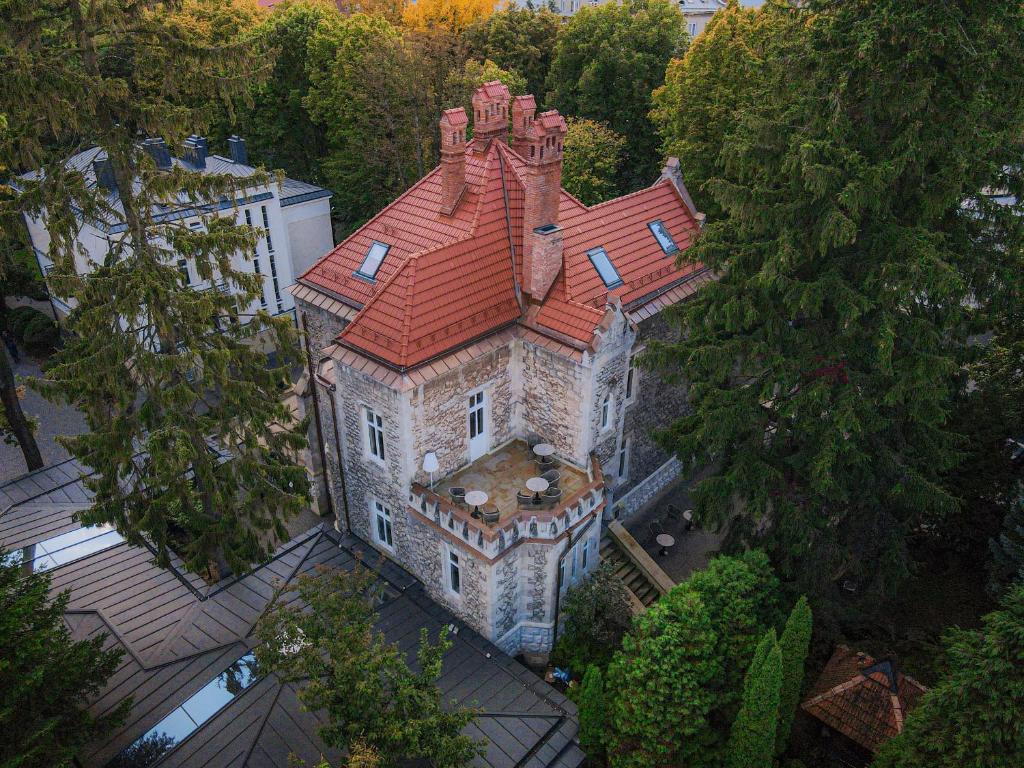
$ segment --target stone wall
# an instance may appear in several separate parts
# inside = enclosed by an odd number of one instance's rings
[[[523,341],[521,366],[522,402],[521,408],[524,432],[533,432],[554,446],[558,455],[569,459],[581,466],[587,466],[587,445],[581,429],[586,380],[589,374],[582,365],[539,346]]]
[[[625,386],[629,354],[633,348],[636,335],[628,320],[621,312],[616,312],[612,324],[603,334],[593,361],[593,373],[592,396],[589,405],[589,424],[591,449],[598,458],[610,486],[616,483],[617,458],[624,417]],[[606,395],[610,398],[609,427],[601,427],[601,413]]]

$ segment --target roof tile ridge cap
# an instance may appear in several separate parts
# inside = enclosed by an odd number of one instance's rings
[[[404,271],[411,261],[415,259],[422,253],[427,253],[430,251],[423,251],[410,254],[405,258],[394,272],[388,278],[383,281],[371,297],[355,315],[346,327],[340,331],[335,338],[338,339],[348,335],[349,332],[372,306],[374,306],[381,297]]]
[[[510,161],[505,165],[512,173],[520,184],[524,184],[523,178],[520,173],[513,160],[517,159],[521,162],[525,164],[526,160],[519,155],[514,150],[503,143],[499,142],[498,150],[508,156],[507,159]],[[563,193],[564,191],[560,186],[560,189]]]
[[[803,705],[805,707],[819,703],[827,698],[830,698],[854,687],[861,685],[867,679],[859,675],[843,683],[841,683],[807,700]]]
[[[299,276],[297,280],[303,280],[321,264],[332,255],[338,251],[382,216],[412,193],[440,170],[440,164],[422,177],[383,208],[362,225],[337,244]]]
[[[501,150],[496,145],[501,145],[502,141],[492,141],[488,147],[481,179],[482,182],[477,197],[476,206],[470,228],[470,237],[475,236],[482,214],[485,199],[493,163],[496,161]]]
[[[695,215],[704,215],[696,209],[696,205],[692,211],[690,205],[683,196],[679,188],[668,178],[661,178],[649,187],[645,188],[645,190],[655,189],[659,184],[666,183],[670,186],[673,193],[682,204],[687,215],[699,231],[700,227],[699,222]]]

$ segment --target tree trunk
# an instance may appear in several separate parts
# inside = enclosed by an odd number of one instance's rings
[[[0,345],[0,396],[8,424],[22,451],[29,472],[42,468],[44,464],[37,444],[31,430],[29,423],[21,409],[16,390],[16,384],[7,349]]]

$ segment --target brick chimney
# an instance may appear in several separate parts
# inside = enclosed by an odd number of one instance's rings
[[[509,117],[508,110],[510,95],[508,88],[499,81],[490,81],[477,88],[473,94],[472,101],[474,115],[473,120],[474,137],[483,140],[496,138],[507,142]]]
[[[534,120],[536,111],[536,103],[533,95],[524,95],[515,97],[512,103],[512,120],[513,150],[522,157],[528,153],[528,131]]]
[[[525,185],[524,224],[524,290],[535,300],[543,299],[562,265],[562,237],[558,224],[563,143],[567,130],[566,122],[557,111],[548,111],[532,119],[524,130],[518,120],[514,120],[514,141],[518,152],[527,162],[521,174]],[[514,116],[522,120],[530,111],[530,102],[518,102],[519,114]]]
[[[468,119],[464,107],[444,110],[439,122],[441,155],[442,198],[441,210],[443,214],[450,215],[456,208],[465,188],[465,167],[466,129],[468,125]]]

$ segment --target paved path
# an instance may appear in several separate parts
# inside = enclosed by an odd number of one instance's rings
[[[25,415],[38,419],[36,438],[44,463],[48,466],[69,458],[67,451],[57,443],[55,438],[60,435],[76,435],[86,431],[84,416],[74,408],[66,405],[52,403],[26,386],[21,403]],[[0,442],[0,482],[14,478],[26,472],[27,468],[20,447]],[[41,376],[39,361],[26,356],[23,351],[21,361],[13,367],[19,385],[23,384],[20,377]]]

